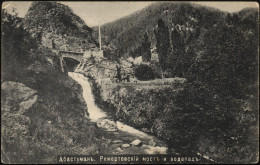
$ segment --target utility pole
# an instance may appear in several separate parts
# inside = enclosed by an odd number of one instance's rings
[[[99,26],[99,40],[100,52],[101,50],[101,35],[100,24]]]

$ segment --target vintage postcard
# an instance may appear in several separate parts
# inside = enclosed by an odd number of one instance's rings
[[[237,164],[258,163],[259,159],[259,37],[259,6],[258,2],[182,1],[120,1],[112,2],[82,1],[78,2],[66,1],[7,1],[2,3],[1,20],[1,162],[7,164],[156,164],[221,164],[228,163]]]

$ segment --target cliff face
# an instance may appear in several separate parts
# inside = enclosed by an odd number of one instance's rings
[[[92,36],[92,29],[86,25],[84,21],[78,16],[74,14],[72,10],[67,6],[54,2],[33,2],[26,15],[23,21],[24,27],[26,29],[33,35],[31,36],[36,36],[41,39],[43,45],[49,48],[61,50],[76,51],[78,52],[93,48],[91,49],[97,48],[98,44]]]

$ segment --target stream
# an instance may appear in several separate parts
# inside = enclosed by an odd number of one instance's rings
[[[121,122],[117,121],[116,122],[101,109],[95,104],[94,97],[92,93],[90,84],[87,77],[82,74],[73,72],[69,72],[68,75],[82,86],[83,90],[83,96],[85,101],[87,105],[89,116],[88,116],[92,122],[95,122],[102,133],[102,135],[106,142],[106,146],[102,152],[116,154],[167,154],[168,149],[165,143],[157,138],[153,136],[138,130],[128,125]]]

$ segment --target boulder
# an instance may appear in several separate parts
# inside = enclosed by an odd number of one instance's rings
[[[73,139],[69,138],[67,138],[66,141],[67,145],[72,145],[73,143]]]
[[[2,91],[2,97],[3,95],[2,102],[2,110],[5,111],[14,111],[20,113],[18,114],[22,114],[25,112],[36,102],[38,98],[37,93],[36,91],[26,86],[22,83],[10,81],[6,81],[1,84]]]
[[[149,142],[149,145],[154,147],[156,144],[152,138]]]
[[[97,125],[98,127],[107,129],[107,131],[117,131],[118,129],[117,128],[117,124],[113,121],[106,119],[100,119],[99,121],[98,119]]]
[[[117,146],[116,151],[120,152],[124,151],[119,147],[118,148]]]
[[[140,56],[138,57],[133,60],[133,62],[135,65],[140,65],[142,62],[142,56]]]
[[[123,141],[119,140],[114,140],[111,142],[116,144],[119,143],[123,143]]]
[[[147,128],[142,128],[142,131],[146,133],[150,133],[151,131]]]
[[[141,140],[137,139],[135,140],[131,143],[133,146],[138,146],[142,145],[142,144]]]
[[[129,148],[130,146],[130,144],[124,144],[123,143],[122,148]]]
[[[167,152],[168,148],[166,147],[158,147],[160,146],[155,147],[149,146],[149,148],[144,150],[146,151],[145,152],[148,154],[167,154]]]

